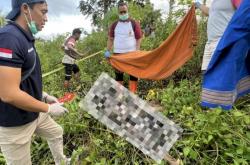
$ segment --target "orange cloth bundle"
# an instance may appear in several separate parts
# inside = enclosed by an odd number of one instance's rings
[[[178,26],[174,32],[157,48],[151,51],[137,51],[120,55],[112,55],[109,61],[113,67],[122,72],[124,72],[136,77],[144,79],[156,80],[160,80],[165,78],[169,76],[191,58],[194,50],[194,46],[196,45],[197,41],[197,23],[195,13],[195,9],[194,4],[190,10],[187,14],[184,19]]]

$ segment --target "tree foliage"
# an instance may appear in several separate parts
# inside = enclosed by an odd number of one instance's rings
[[[92,16],[92,23],[95,25],[99,24],[98,23],[111,8],[116,6],[121,0],[81,0],[79,3],[79,8],[83,15]],[[128,0],[125,2],[132,2],[135,4],[143,7],[146,3],[149,3],[149,0]]]
[[[0,27],[2,27],[5,23],[5,18],[4,17],[0,15]]]
[[[140,23],[143,29],[147,24],[149,24],[152,22],[158,22],[162,21],[160,10],[155,10],[153,9],[153,5],[150,3],[145,4],[144,7],[139,6],[133,3],[129,3],[129,15],[134,19],[137,21],[140,21]],[[98,23],[101,28],[104,29],[109,26],[116,20],[118,19],[117,9],[115,6],[108,11],[103,19]]]

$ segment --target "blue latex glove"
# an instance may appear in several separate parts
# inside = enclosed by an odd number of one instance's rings
[[[105,58],[109,58],[111,56],[111,52],[108,50],[106,50],[104,54]]]
[[[202,4],[201,4],[199,0],[196,0],[195,2],[195,6],[196,8],[200,8]]]

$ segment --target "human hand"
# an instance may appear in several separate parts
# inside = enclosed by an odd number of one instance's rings
[[[63,114],[68,113],[68,110],[62,106],[64,104],[62,103],[55,103],[53,104],[48,104],[49,106],[48,111],[47,113],[53,116],[59,117],[60,116],[65,115]]]
[[[111,56],[111,52],[108,50],[106,50],[104,54],[105,58],[109,58]]]
[[[50,104],[55,103],[59,103],[58,99],[56,97],[52,96],[45,92],[43,92],[43,96],[42,97],[45,102]]]
[[[200,10],[201,5],[202,5],[200,0],[195,0],[195,4],[194,2],[196,8],[199,8]]]

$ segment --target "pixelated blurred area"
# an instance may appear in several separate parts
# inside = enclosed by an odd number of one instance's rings
[[[156,161],[159,162],[165,157],[167,153],[180,136],[182,131],[182,129],[173,122],[165,117],[161,113],[156,111],[154,107],[150,106],[147,102],[143,100],[118,83],[107,74],[103,72],[90,90],[85,97],[80,103],[80,107],[86,111],[116,133],[125,139],[139,149],[145,154],[149,156]]]

